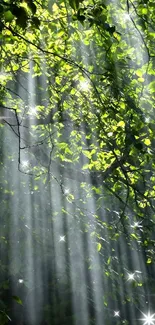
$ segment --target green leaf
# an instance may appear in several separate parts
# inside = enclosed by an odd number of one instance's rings
[[[111,261],[111,256],[110,256],[107,261],[108,266],[109,265]]]
[[[12,297],[18,304],[23,305],[22,301],[18,296],[14,295]]]
[[[77,10],[79,7],[79,0],[69,0],[69,3],[72,8],[72,9]]]
[[[32,20],[32,24],[38,29],[40,25],[40,21],[37,17],[33,17]]]
[[[31,11],[33,15],[36,13],[36,6],[32,0],[27,0],[27,2],[26,0],[27,4]]]
[[[141,77],[137,79],[139,80],[138,81],[142,83],[146,80],[142,77]]]
[[[14,16],[10,10],[9,10],[5,12],[4,13],[4,17],[6,22],[11,22],[14,18]]]
[[[19,9],[18,6],[15,12],[15,15],[17,18],[16,22],[18,26],[19,25],[22,29],[25,29],[27,25],[28,17],[27,13],[25,9],[21,7]]]
[[[102,247],[101,243],[97,243],[97,251],[99,252],[100,251]]]
[[[67,195],[67,200],[70,204],[71,203],[74,201],[74,195],[70,193],[70,194]]]
[[[4,311],[0,310],[0,314],[4,315],[9,321],[12,321],[8,314],[7,315]]]
[[[134,233],[131,233],[131,237],[132,237],[137,240],[138,240],[138,236]]]
[[[146,263],[149,264],[153,263],[152,262],[152,259],[150,258],[148,258]]]
[[[120,121],[117,125],[117,127],[124,127],[125,126],[125,122],[124,121]]]
[[[144,141],[145,145],[149,146],[151,143],[150,139],[146,138]]]
[[[148,11],[148,10],[145,6],[141,11],[141,12],[143,15],[147,15]]]
[[[110,272],[106,271],[105,270],[105,274],[108,278],[110,276]]]
[[[148,246],[148,241],[146,239],[143,244],[145,245],[143,246]]]

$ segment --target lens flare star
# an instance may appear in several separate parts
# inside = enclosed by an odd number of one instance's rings
[[[29,161],[23,161],[22,163],[22,167],[25,168],[27,168],[29,165]]]
[[[128,273],[128,281],[136,280],[135,279],[135,273]]]
[[[145,318],[139,319],[143,321],[144,321],[143,325],[155,325],[155,314],[153,314],[151,315],[149,311],[148,314],[144,314],[145,313],[141,312],[142,313],[144,317]]]
[[[65,193],[66,195],[70,193],[68,192],[70,192],[68,188],[67,187],[64,191],[64,195]]]
[[[60,236],[59,241],[60,242],[65,242],[65,236]]]
[[[120,311],[114,311],[114,317],[120,317]]]
[[[132,228],[143,228],[141,224],[141,222],[134,222],[133,226],[132,224],[131,227]]]
[[[89,82],[85,80],[86,81],[82,80],[84,81],[80,81],[80,86],[81,90],[86,91],[88,91],[90,87]]]

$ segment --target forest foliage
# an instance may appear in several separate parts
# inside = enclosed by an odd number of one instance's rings
[[[13,155],[7,152],[7,163],[1,162],[1,172],[2,210],[8,198],[16,195],[16,188],[8,188],[6,178],[12,159],[15,159],[19,172],[33,177],[32,190],[39,193],[38,180],[46,187],[52,179],[57,181],[66,200],[77,207],[77,199],[74,193],[65,193],[63,182],[63,174],[70,182],[77,180],[83,199],[79,214],[84,220],[83,230],[84,236],[90,226],[87,219],[86,202],[95,196],[96,212],[92,215],[97,225],[96,229],[91,231],[91,238],[96,244],[96,254],[106,254],[106,246],[102,239],[107,242],[119,242],[122,237],[130,251],[136,250],[142,252],[145,264],[149,275],[149,284],[155,291],[155,284],[153,278],[154,252],[155,240],[154,236],[155,216],[155,121],[154,117],[155,101],[155,5],[154,0],[101,1],[73,0],[59,1],[7,0],[0,3],[0,70],[1,135],[8,127],[17,141],[16,151]],[[111,251],[105,262],[105,276],[112,281],[117,277],[114,273],[115,262]],[[0,242],[2,246],[9,245],[6,233],[1,232]],[[148,279],[133,283],[137,290],[148,283]],[[1,316],[4,323],[10,320],[2,307]],[[29,162],[26,169],[23,163],[23,157],[28,157]],[[58,178],[54,170],[58,167],[62,177]],[[0,284],[1,291],[5,290],[6,280]],[[101,218],[104,204],[106,219]],[[16,303],[21,304],[21,299],[15,296]],[[124,259],[122,257],[122,269],[126,267]],[[67,214],[66,208],[62,206],[62,213]],[[3,155],[5,142],[1,147]],[[130,297],[126,297],[127,301],[132,303]],[[105,298],[104,306],[109,305]],[[3,265],[4,270],[9,265]],[[33,88],[29,88],[30,81]]]

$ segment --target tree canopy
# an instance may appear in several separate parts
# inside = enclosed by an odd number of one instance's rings
[[[1,294],[0,320],[2,325],[10,323],[8,300],[4,297],[10,289],[13,280],[23,276],[22,254],[31,237],[34,256],[31,258],[38,261],[37,253],[40,248],[44,256],[36,263],[47,265],[48,271],[50,255],[57,265],[58,256],[49,229],[54,232],[61,220],[62,237],[60,241],[64,242],[64,248],[58,252],[63,255],[66,275],[60,285],[64,299],[61,308],[65,311],[65,294],[72,296],[68,278],[69,272],[79,270],[74,280],[77,287],[83,276],[78,266],[79,256],[76,266],[72,266],[72,255],[76,261],[76,245],[79,245],[79,255],[84,251],[83,264],[86,269],[88,280],[83,283],[88,288],[90,301],[95,301],[92,285],[93,276],[106,287],[104,294],[97,283],[94,287],[95,292],[101,292],[97,311],[90,314],[94,304],[90,302],[89,320],[88,324],[119,324],[138,324],[132,318],[130,308],[137,311],[143,309],[147,300],[150,310],[155,302],[149,298],[155,291],[154,273],[155,179],[155,120],[154,116],[155,100],[155,26],[155,4],[153,0],[90,1],[84,0],[55,1],[7,0],[0,3],[0,68],[0,97],[1,167],[0,171],[2,220],[1,221],[0,240],[2,249],[0,290]],[[59,299],[52,308],[49,303],[44,301],[44,322],[38,324],[54,324],[77,324],[73,317],[69,319],[62,313],[59,319],[53,313],[60,305]],[[105,314],[103,323],[102,309],[109,310],[121,309],[123,316]],[[21,305],[25,292],[21,296],[10,293],[16,305]],[[33,214],[33,224],[28,224],[26,214]],[[31,236],[26,234],[23,227],[32,228]],[[126,279],[126,274],[134,274],[133,279]],[[56,271],[52,265],[52,275],[56,278]],[[27,205],[32,205],[31,212],[27,212]],[[27,284],[28,295],[31,290],[31,284]],[[48,280],[46,284],[54,286],[52,280]],[[18,257],[11,247],[20,252]],[[36,297],[38,288],[36,284],[34,289]],[[52,191],[59,193],[60,199]],[[68,254],[68,246],[73,252]],[[93,247],[91,253],[89,246]]]

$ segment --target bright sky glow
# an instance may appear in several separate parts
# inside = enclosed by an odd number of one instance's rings
[[[22,162],[22,167],[24,168],[28,168],[29,166],[29,161],[26,161],[26,160]]]
[[[155,325],[155,314],[153,314],[151,315],[149,310],[148,314],[144,314],[142,311],[142,313],[144,317],[145,318],[139,319],[143,321],[144,321],[143,325]]]
[[[0,73],[0,81],[3,82],[5,80],[9,79],[11,77],[11,73],[1,72]]]
[[[107,134],[108,136],[109,137],[113,136],[113,132],[110,132]]]
[[[19,279],[18,281],[19,283],[23,283],[25,281],[23,279]]]
[[[130,15],[127,13],[126,13],[122,15],[124,16],[123,17],[124,21],[126,21],[130,20]]]
[[[120,317],[120,311],[114,311],[114,317]]]
[[[88,91],[90,86],[88,81],[82,81],[81,80],[80,85],[81,90],[86,91]]]
[[[29,111],[30,116],[31,115],[35,115],[37,112],[37,110],[35,106],[30,106]]]
[[[64,191],[65,194],[69,194],[69,189],[67,187]]]
[[[61,241],[65,242],[65,236],[60,236],[59,241],[60,243]]]

